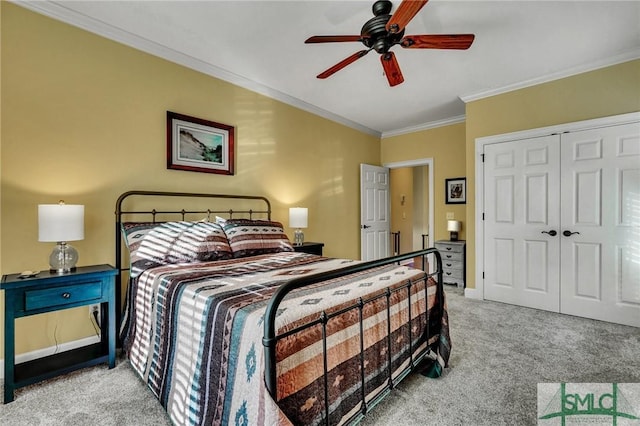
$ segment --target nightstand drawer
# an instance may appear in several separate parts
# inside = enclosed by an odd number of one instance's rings
[[[462,262],[463,260],[463,253],[457,252],[441,252],[441,256],[443,261],[443,263],[448,262]]]
[[[102,298],[102,283],[99,281],[74,285],[54,287],[45,289],[31,290],[25,291],[25,310],[29,310],[40,309],[86,301]]]
[[[436,242],[435,246],[438,250],[444,254],[445,253],[459,253],[461,254],[464,250],[464,244],[456,243],[458,242],[448,243]]]
[[[463,279],[463,271],[461,270],[445,270],[443,271],[444,281],[447,282],[448,278],[457,279]]]
[[[462,271],[464,268],[463,262],[461,260],[453,260],[445,259],[443,258],[442,262],[443,270],[446,271],[458,270]]]

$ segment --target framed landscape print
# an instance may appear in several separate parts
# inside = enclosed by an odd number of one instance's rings
[[[224,124],[167,111],[167,168],[181,170],[230,175],[234,175],[234,127]]]
[[[465,176],[460,178],[445,179],[445,186],[446,204],[466,204],[466,180]]]

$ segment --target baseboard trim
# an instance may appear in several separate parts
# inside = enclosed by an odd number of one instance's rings
[[[482,300],[482,293],[475,288],[465,288],[465,292],[464,293],[465,297],[473,299],[477,299]]]
[[[41,358],[58,353],[78,348],[100,342],[100,337],[96,335],[97,336],[90,336],[86,338],[60,344],[56,346],[53,346],[29,352],[16,355],[16,364],[25,362]],[[0,379],[4,380],[4,374],[5,370],[4,365],[4,358],[0,360]]]

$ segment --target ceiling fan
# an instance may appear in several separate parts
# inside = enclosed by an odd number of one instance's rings
[[[460,34],[404,35],[405,27],[427,2],[429,0],[403,0],[393,15],[390,15],[392,4],[389,0],[378,0],[373,4],[372,9],[374,16],[363,25],[360,35],[336,35],[314,36],[307,39],[304,43],[357,42],[363,43],[367,48],[359,51],[319,74],[316,78],[325,79],[374,50],[379,53],[383,68],[390,86],[395,86],[403,82],[404,78],[394,53],[389,49],[398,43],[402,48],[417,49],[453,49],[464,50],[469,48],[475,38],[474,34]]]

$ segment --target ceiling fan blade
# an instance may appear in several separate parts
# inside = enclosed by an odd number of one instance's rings
[[[328,69],[318,75],[317,74],[317,78],[322,79],[329,77],[338,71],[342,69],[348,65],[354,62],[358,59],[366,55],[370,50],[370,49],[366,50],[362,50],[350,56]]]
[[[439,34],[437,35],[410,35],[406,36],[400,41],[400,45],[405,48],[432,49],[455,49],[464,50],[469,48],[473,42],[475,37],[475,34]]]
[[[308,38],[305,43],[319,43],[340,42],[355,42],[362,41],[363,37],[359,35],[327,35],[323,36],[313,36]]]
[[[381,55],[380,56],[383,68],[388,81],[390,86],[394,86],[402,83],[404,79],[398,63],[395,56],[394,52],[388,52]]]
[[[409,22],[429,0],[403,0],[386,24],[386,30],[393,34],[401,32]]]

